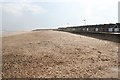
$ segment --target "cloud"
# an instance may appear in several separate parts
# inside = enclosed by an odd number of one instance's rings
[[[36,2],[78,2],[76,3],[81,2],[79,3],[83,2],[96,3],[97,2],[98,3],[102,3],[100,2],[104,3],[115,2],[115,1],[118,2],[120,0],[19,0],[22,2],[23,1]],[[15,2],[17,0],[11,0],[13,1]],[[10,1],[10,0],[6,0],[6,1]]]
[[[28,10],[29,11],[35,14],[42,13],[46,12],[46,10],[41,7],[37,5],[28,5],[26,6]]]
[[[86,18],[93,19],[101,19],[111,15],[111,16],[116,13],[118,13],[114,11],[117,11],[117,5],[119,0],[83,0],[85,1],[81,0],[81,2],[84,6],[84,12],[83,10],[84,14],[84,15]]]
[[[85,2],[87,3],[88,1],[88,4],[93,3],[97,3],[95,2],[100,3],[101,3],[101,2],[106,4],[107,2],[107,4],[113,2],[118,2],[120,0],[0,0],[0,1],[5,2],[78,2],[76,3],[80,2],[78,3]]]
[[[8,13],[15,15],[21,15],[22,13],[22,11],[23,7],[19,5],[11,3],[6,3],[4,4],[3,5],[3,10]]]
[[[19,2],[17,3],[24,2],[32,2],[28,0],[0,0],[2,2]]]
[[[38,4],[34,4],[27,2],[28,3],[22,2],[20,3],[4,3],[3,6],[3,11],[7,12],[7,13],[19,16],[24,14],[25,12],[29,12],[35,14],[40,14],[46,12],[46,10],[40,6],[36,5]]]
[[[0,10],[2,7],[2,3],[0,3]]]

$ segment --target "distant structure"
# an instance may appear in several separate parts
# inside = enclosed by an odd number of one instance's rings
[[[57,30],[55,29],[36,29],[31,31],[40,31],[51,30]]]
[[[118,23],[120,23],[120,0],[118,3]]]

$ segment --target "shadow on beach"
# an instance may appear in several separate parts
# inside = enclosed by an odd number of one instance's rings
[[[91,37],[103,40],[112,41],[113,42],[120,43],[120,36],[119,38],[120,34],[110,34],[96,33],[87,33],[83,32],[85,33],[80,32],[82,33],[72,33],[75,34],[86,36]]]

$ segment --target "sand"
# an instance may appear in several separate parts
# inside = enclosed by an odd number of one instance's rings
[[[84,36],[65,32],[55,31],[47,30],[49,31],[35,31],[33,32],[16,35],[5,37],[3,37],[2,46],[2,61],[3,59],[2,74],[3,78],[65,78],[113,78],[117,78],[118,76],[118,71],[116,70],[118,65],[118,47],[117,43],[112,42],[98,39]]]
[[[29,31],[2,31],[0,35],[0,37],[5,37],[15,35],[26,33],[31,32]]]

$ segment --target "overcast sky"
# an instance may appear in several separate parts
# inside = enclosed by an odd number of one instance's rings
[[[84,25],[84,19],[86,19],[86,25],[95,24],[113,23],[117,23],[118,21],[118,1],[120,0],[0,0],[1,1],[0,6],[0,17],[3,17],[0,19],[0,23],[2,20],[2,25],[3,30],[13,30],[11,31],[18,30],[30,30],[38,28],[55,28],[67,26],[80,25]]]

